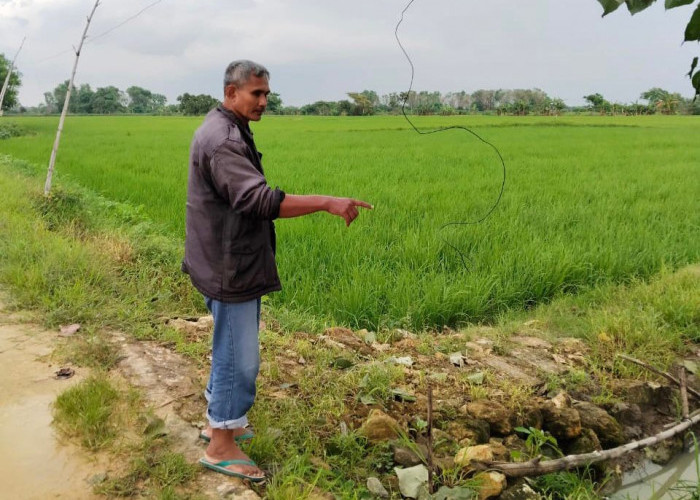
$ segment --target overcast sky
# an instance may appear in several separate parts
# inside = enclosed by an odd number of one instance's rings
[[[165,95],[171,103],[183,92],[220,95],[223,70],[230,60],[245,58],[262,62],[271,72],[271,87],[289,105],[345,98],[345,92],[372,89],[380,94],[407,89],[411,70],[394,37],[394,29],[408,0],[163,0],[132,21],[84,47],[75,82],[99,86],[114,85],[123,90],[134,84]],[[684,77],[694,56],[700,53],[697,43],[681,45],[684,29],[695,7],[687,6],[664,12],[662,1],[632,18],[624,7],[602,20],[600,4],[595,0],[415,0],[398,32],[416,67],[414,89],[448,91],[502,88],[540,88],[572,105],[583,103],[582,95],[599,92],[612,101],[633,102],[647,89],[657,86],[691,96],[690,82]],[[70,47],[77,44],[94,0],[0,0],[0,53],[11,59],[25,34],[28,38],[17,65],[24,78],[19,97],[22,104],[31,106],[43,102],[43,93],[69,78],[74,56]],[[155,0],[101,0],[89,33],[96,37],[138,12]]]

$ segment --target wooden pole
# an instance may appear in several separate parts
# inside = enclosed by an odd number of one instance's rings
[[[65,118],[68,111],[73,84],[82,47],[87,35],[88,29],[93,16],[101,0],[96,0],[92,10],[87,20],[80,42],[76,51],[76,56],[71,75],[59,123],[57,132],[50,159],[44,191],[44,196],[48,195],[50,191],[55,162]]]
[[[478,469],[499,471],[511,478],[537,476],[591,464],[620,457],[632,451],[653,445],[682,433],[700,422],[700,411],[696,411],[686,419],[670,428],[653,436],[640,440],[631,442],[615,448],[578,455],[571,455],[558,459],[553,460],[541,461],[541,456],[527,462],[519,463],[489,462],[478,462],[472,461],[472,466]]]
[[[2,89],[0,92],[0,116],[3,116],[4,110],[3,112],[2,106],[7,89],[9,86],[10,78],[12,74],[16,60],[26,40],[26,35],[22,40],[21,44],[8,68],[8,72],[5,79]]]
[[[428,380],[427,391],[428,401],[427,428],[428,434],[427,439],[428,457],[427,455],[428,467],[428,489],[430,494],[434,494],[433,479],[433,472],[434,470],[433,459],[433,394],[431,382]]]
[[[622,359],[627,361],[638,365],[656,374],[665,378],[680,388],[681,382],[670,374],[657,369],[647,363],[643,362],[639,360],[623,354],[618,354],[617,356]],[[700,400],[700,392],[697,391],[687,386],[687,392],[691,395],[695,397]]]

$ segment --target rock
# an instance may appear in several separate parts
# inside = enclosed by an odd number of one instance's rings
[[[678,436],[674,436],[674,437],[664,441],[652,447],[646,448],[645,451],[646,456],[653,462],[660,465],[667,465],[672,459],[683,451],[684,445],[682,438]]]
[[[489,462],[494,460],[494,455],[490,445],[478,445],[474,446],[470,446],[459,450],[454,459],[454,464],[467,468],[471,467],[471,462],[472,460],[480,462]]]
[[[495,438],[491,438],[488,445],[491,449],[495,461],[509,461],[510,453],[507,447],[500,441]]]
[[[386,362],[392,362],[392,363],[409,367],[413,366],[414,362],[411,356],[406,356],[402,357],[393,357],[387,358]]]
[[[500,404],[492,401],[477,401],[465,405],[462,409],[463,412],[477,419],[488,422],[491,433],[504,436],[509,435],[512,431],[511,416],[511,412]]]
[[[544,420],[542,412],[537,405],[532,405],[525,408],[523,408],[521,416],[522,426],[527,427],[531,427],[541,429],[543,425]]]
[[[540,500],[542,499],[541,495],[533,490],[528,484],[522,481],[505,490],[498,499],[501,500]]]
[[[625,443],[625,437],[622,428],[618,422],[604,410],[591,403],[583,402],[578,402],[575,407],[579,414],[582,427],[592,429],[598,437],[603,448],[612,448],[621,445]]]
[[[453,437],[448,433],[436,428],[433,428],[432,433],[432,439],[434,452],[437,454],[453,455],[459,446]]]
[[[580,454],[589,453],[594,451],[598,451],[602,449],[601,444],[595,432],[589,428],[584,428],[580,436],[570,442],[566,448],[566,454]]]
[[[638,426],[642,421],[642,414],[641,410],[637,404],[631,403],[617,402],[610,407],[609,413],[623,426]]]
[[[418,453],[407,447],[397,445],[393,445],[393,460],[396,465],[407,467],[411,467],[423,463]],[[427,456],[427,449],[419,451],[424,454],[422,456]]]
[[[557,408],[570,408],[572,405],[571,397],[564,391],[560,391],[558,394],[551,399],[551,403]]]
[[[660,384],[652,382],[637,382],[632,384],[625,389],[626,399],[628,402],[640,405],[655,405],[657,401],[657,392],[660,387]]]
[[[474,476],[475,483],[478,484],[478,500],[484,500],[491,498],[496,497],[502,493],[506,486],[506,476],[498,472],[492,471],[490,472],[483,472]]]
[[[378,478],[374,477],[369,477],[366,484],[369,491],[375,496],[381,498],[389,498],[389,493],[384,487]]]
[[[372,443],[394,439],[398,437],[400,427],[396,420],[378,409],[372,409],[366,420],[358,431],[359,434],[365,437]]]
[[[580,435],[582,430],[580,417],[577,410],[570,408],[559,408],[549,401],[541,406],[541,409],[544,421],[544,428],[547,430],[558,440],[562,439],[566,440],[575,438]]]
[[[488,422],[474,418],[470,416],[466,416],[448,424],[448,432],[462,445],[467,439],[471,442],[467,444],[480,444],[487,443],[490,437],[490,426]]]
[[[403,469],[399,468],[394,469],[399,481],[399,490],[404,497],[417,499],[422,488],[427,486],[428,478],[428,469],[423,465],[417,465],[417,466]]]
[[[458,367],[463,367],[464,365],[464,357],[462,353],[460,352],[457,352],[449,354],[449,359],[451,364]]]
[[[220,498],[228,500],[260,500],[260,497],[252,490],[247,487],[239,480],[232,482],[223,483],[217,487],[217,492]]]
[[[450,488],[446,486],[442,486],[432,497],[433,500],[474,500],[478,498],[478,494],[474,490],[462,487],[458,487]]]

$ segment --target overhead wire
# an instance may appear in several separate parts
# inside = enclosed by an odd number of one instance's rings
[[[457,225],[472,225],[481,223],[491,216],[500,203],[505,190],[506,178],[506,165],[502,155],[498,148],[493,144],[468,127],[459,125],[451,125],[428,130],[423,130],[417,127],[413,121],[409,118],[405,108],[412,91],[415,77],[415,67],[408,53],[401,42],[398,32],[400,27],[404,20],[404,16],[415,0],[410,0],[401,13],[401,16],[395,28],[395,37],[400,48],[407,60],[411,68],[411,77],[409,87],[404,97],[401,108],[402,114],[415,132],[421,135],[427,135],[450,130],[460,129],[467,132],[483,143],[489,146],[495,152],[499,159],[502,167],[502,181],[498,195],[494,203],[485,214],[477,220],[467,221],[454,221],[448,222],[442,225],[438,230],[442,230],[447,227]],[[468,267],[463,252],[444,238],[443,242],[457,252],[465,268]]]

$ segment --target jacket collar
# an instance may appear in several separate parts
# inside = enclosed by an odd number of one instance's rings
[[[253,133],[249,126],[247,124],[243,124],[236,114],[227,108],[226,108],[221,104],[216,108],[220,112],[230,120],[242,130],[246,134],[252,139]]]

